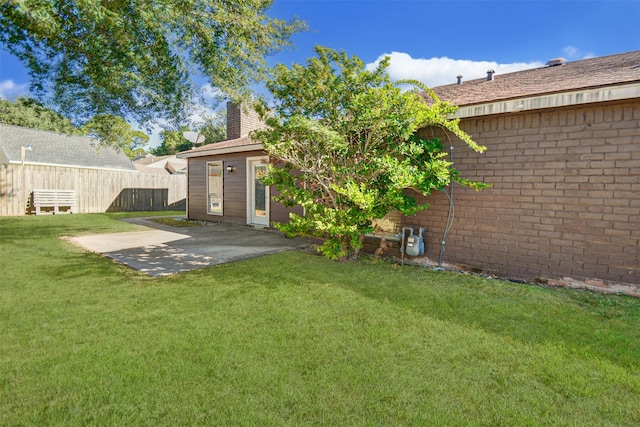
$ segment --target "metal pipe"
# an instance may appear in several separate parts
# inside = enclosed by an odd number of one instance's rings
[[[411,227],[403,227],[402,229],[402,233],[401,252],[401,264],[403,267],[404,263],[404,255],[406,251],[405,242],[405,231],[409,229],[412,236],[413,232],[413,228]]]

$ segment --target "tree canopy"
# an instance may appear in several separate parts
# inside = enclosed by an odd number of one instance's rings
[[[191,130],[198,132],[205,137],[204,145],[215,143],[226,139],[226,108],[209,115],[205,116],[202,122],[194,123],[190,125],[183,125],[173,129],[166,129],[160,132],[161,144],[157,147],[151,150],[151,153],[158,156],[171,155],[191,149],[193,144],[183,136],[183,132]]]
[[[139,130],[134,130],[129,123],[120,117],[111,115],[98,115],[89,120],[81,129],[87,135],[100,140],[102,145],[110,145],[119,147],[130,159],[134,158],[145,153],[145,147],[149,141],[149,136]]]
[[[439,138],[425,139],[416,136],[416,130],[426,127],[436,127],[456,136],[477,152],[485,150],[458,127],[458,121],[447,119],[447,115],[455,111],[456,107],[440,101],[430,89],[417,82],[411,82],[418,88],[406,91],[390,81],[386,70],[390,61],[384,59],[374,71],[367,71],[359,58],[326,48],[316,47],[317,56],[308,60],[305,67],[297,64],[290,68],[282,65],[276,67],[274,77],[266,83],[273,99],[269,104],[264,99],[258,109],[266,120],[267,128],[253,133],[253,137],[260,141],[273,159],[264,182],[277,187],[278,195],[273,198],[287,206],[303,206],[305,215],[291,214],[288,223],[275,225],[289,236],[299,235],[321,238],[325,243],[319,248],[328,258],[341,259],[357,255],[365,233],[373,231],[372,221],[383,217],[394,208],[409,216],[428,207],[427,203],[420,204],[405,190],[412,189],[425,196],[455,181],[464,185],[480,188],[485,185],[464,179],[448,160]],[[431,100],[427,103],[418,89]]]
[[[120,117],[109,115],[99,115],[92,118],[82,127],[78,128],[67,118],[46,107],[37,101],[27,97],[19,97],[15,101],[5,100],[0,100],[0,123],[67,134],[86,135],[100,140],[102,145],[112,145],[120,148],[132,159],[145,152],[145,148],[150,138],[144,132],[132,129],[131,125]]]
[[[290,36],[306,27],[302,22],[271,19],[265,15],[273,0],[204,0],[110,1],[94,0],[76,1],[64,0],[44,2],[9,0],[0,3],[0,42],[28,67],[32,81],[32,94],[80,124],[94,116],[109,114],[145,123],[160,119],[174,120],[177,124],[188,114],[198,95],[198,87],[193,76],[202,76],[214,87],[231,98],[240,98],[250,90],[250,86],[265,75],[265,56],[290,45]]]
[[[197,131],[205,136],[205,144],[212,144],[226,139],[226,108],[211,115],[205,116],[202,123],[197,126]]]
[[[151,154],[158,156],[171,155],[175,154],[179,152],[189,150],[192,146],[191,142],[184,138],[183,132],[190,130],[189,126],[184,125],[174,129],[166,129],[161,131],[159,135],[161,139],[161,144],[157,147],[151,150],[150,149]]]
[[[78,134],[82,133],[80,129],[76,128],[70,120],[35,100],[27,97],[20,97],[13,101],[0,99],[0,123],[13,125],[30,128],[69,134]]]

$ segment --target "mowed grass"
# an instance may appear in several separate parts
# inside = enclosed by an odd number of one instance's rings
[[[640,426],[640,299],[524,285],[454,273],[432,271],[364,259],[357,263],[336,263],[308,253],[289,252],[162,278],[151,278],[61,240],[59,236],[134,230],[134,226],[116,220],[116,214],[0,218],[0,425],[199,425],[456,426],[479,425]]]

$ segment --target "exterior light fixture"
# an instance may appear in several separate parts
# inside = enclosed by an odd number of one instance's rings
[[[226,169],[228,173],[232,173],[234,171],[234,167],[230,165],[226,167]]]

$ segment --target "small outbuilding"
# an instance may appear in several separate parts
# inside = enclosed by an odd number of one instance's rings
[[[185,158],[188,162],[188,179],[187,214],[190,219],[267,227],[273,222],[284,222],[288,219],[290,210],[270,199],[271,189],[260,182],[260,177],[265,173],[269,158],[261,144],[252,140],[249,135],[251,131],[261,128],[263,124],[255,112],[241,107],[229,102],[227,106],[227,140],[202,146],[192,150],[179,153],[177,158]]]

